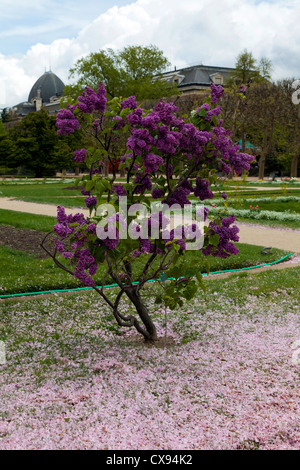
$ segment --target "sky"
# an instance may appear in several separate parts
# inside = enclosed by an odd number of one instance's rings
[[[239,53],[246,49],[258,60],[263,57],[270,59],[273,65],[272,79],[276,81],[285,78],[300,79],[300,0],[224,0],[220,1],[204,0],[132,0],[0,0],[0,108],[13,106],[27,99],[31,88],[37,79],[47,70],[51,70],[62,79],[65,84],[69,83],[69,70],[78,59],[101,49],[111,48],[119,50],[128,45],[157,45],[171,63],[171,69],[201,64],[216,66],[233,67]]]

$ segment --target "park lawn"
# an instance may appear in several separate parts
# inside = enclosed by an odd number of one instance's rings
[[[52,231],[53,227],[57,222],[56,218],[54,217],[40,215],[2,209],[0,209],[0,225],[7,226],[12,226],[16,228],[23,229],[29,229],[38,231],[43,232],[48,232]]]
[[[22,251],[9,248],[0,244],[0,255],[1,259],[0,270],[0,295],[31,292],[38,292],[58,289],[79,288],[84,287],[78,280],[56,266],[52,259],[41,259]],[[240,251],[238,255],[232,256],[226,259],[207,257],[206,260],[209,264],[211,273],[226,270],[239,269],[273,262],[287,255],[288,252],[273,248],[272,253],[266,254],[262,254],[263,247],[241,244],[236,244]],[[98,271],[95,280],[97,285],[101,285],[104,272],[102,265],[99,265]],[[143,265],[138,259],[134,266],[134,275],[137,280]],[[186,252],[186,257],[192,261],[198,256],[200,262],[200,255],[194,251]],[[200,269],[202,273],[207,273],[207,266],[202,266]],[[109,278],[107,282],[108,286],[114,282]]]
[[[108,308],[93,291],[42,298],[5,300],[0,303],[0,340],[5,346],[5,364],[0,364],[1,422],[0,450],[145,450],[299,450],[299,369],[296,346],[299,339],[300,267],[259,273],[246,272],[215,280],[205,279],[206,291],[176,311],[167,311],[167,348],[164,348],[165,310],[157,308],[149,301],[163,346],[146,346],[133,330],[118,328]],[[125,302],[122,306],[127,312],[128,306]]]
[[[19,200],[44,204],[61,205],[67,207],[73,207],[86,208],[84,201],[84,196],[81,195],[79,189],[66,189],[74,187],[74,183],[55,183],[49,184],[41,182],[36,184],[27,184],[17,183],[19,184],[0,183],[0,197],[11,197]]]

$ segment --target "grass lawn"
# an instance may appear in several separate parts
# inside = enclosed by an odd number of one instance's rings
[[[122,330],[115,324],[109,311],[96,294],[90,292],[22,300],[7,300],[0,302],[0,339],[5,347],[5,363],[0,365],[1,420],[0,429],[0,450],[74,449],[125,450],[198,450],[299,450],[299,370],[297,345],[299,340],[300,268],[255,273],[247,272],[217,280],[204,279],[207,290],[181,309],[167,312],[168,348],[145,346],[132,329]],[[150,298],[149,302],[160,336],[165,338],[164,310],[155,308]],[[125,302],[122,307],[125,313],[129,307]]]
[[[62,270],[55,265],[52,259],[39,259],[25,252],[8,248],[0,244],[0,255],[1,259],[0,270],[0,296],[8,294],[28,292],[36,292],[48,290],[84,287],[78,280]],[[237,244],[240,253],[227,259],[208,257],[210,265],[210,272],[236,269],[268,263],[278,260],[289,253],[277,249],[273,249],[271,254],[261,254],[263,247],[253,246],[241,244]],[[103,267],[99,265],[96,281],[100,286],[103,273]],[[137,262],[134,270],[136,278],[138,278],[139,269],[142,269],[142,264]],[[198,253],[188,252],[187,256],[194,260]],[[207,268],[204,265],[201,270],[204,274]],[[108,284],[113,283],[108,278]]]
[[[71,183],[55,183],[49,184],[41,182],[36,184],[21,184],[23,183],[16,184],[0,183],[0,197],[12,197],[19,200],[44,204],[62,205],[66,207],[80,207],[85,208],[84,198],[78,189],[73,190],[65,189],[75,185]]]
[[[14,211],[0,209],[0,225],[7,226],[11,226],[22,229],[28,229],[35,230],[43,232],[50,232],[53,228],[57,221],[55,217],[45,216]]]

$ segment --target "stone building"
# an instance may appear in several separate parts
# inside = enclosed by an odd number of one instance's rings
[[[172,71],[164,72],[160,77],[167,80],[178,87],[182,94],[189,94],[202,93],[209,90],[211,83],[215,83],[217,85],[225,85],[230,75],[235,69],[226,67],[209,66],[201,65],[193,66],[180,69],[175,69]]]
[[[9,110],[10,116],[10,122],[14,124],[19,121],[30,112],[38,112],[42,107],[48,110],[49,114],[55,114],[60,108],[60,101],[65,85],[59,77],[51,71],[48,71],[43,74],[34,84],[31,89],[28,96],[28,100],[20,103],[14,106]]]

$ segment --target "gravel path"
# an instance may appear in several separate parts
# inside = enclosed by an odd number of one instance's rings
[[[256,225],[237,223],[241,232],[239,234],[241,243],[277,248],[297,253],[300,253],[300,231],[296,230],[268,227]],[[21,201],[4,197],[0,199],[0,209],[5,209],[36,214],[46,215],[55,217],[57,213],[56,205],[39,204]],[[79,212],[85,214],[85,216],[89,216],[89,211],[81,208],[70,208],[65,210],[67,214]]]

